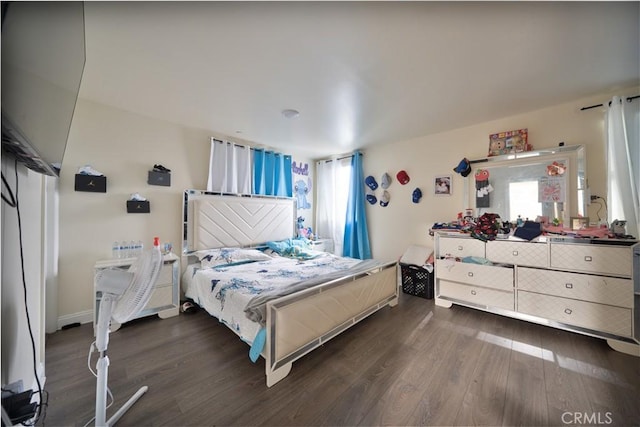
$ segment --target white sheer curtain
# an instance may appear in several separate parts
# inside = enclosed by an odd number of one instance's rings
[[[606,115],[608,190],[608,221],[617,220],[626,220],[627,233],[637,238],[640,237],[638,233],[640,229],[640,205],[638,193],[640,186],[640,139],[639,135],[640,119],[640,110],[638,100],[630,102],[620,97],[613,97],[609,105]]]
[[[251,194],[252,167],[251,164],[251,147],[238,145],[218,140],[211,138],[211,145],[207,191],[219,193]]]
[[[343,159],[317,161],[316,168],[317,177],[316,188],[317,193],[316,216],[316,235],[320,238],[329,238],[333,240],[335,254],[342,257],[347,204],[351,169],[350,164],[351,156]]]

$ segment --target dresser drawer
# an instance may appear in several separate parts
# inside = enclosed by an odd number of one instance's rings
[[[173,289],[169,286],[162,287],[153,289],[150,299],[144,309],[153,309],[157,308],[173,306],[173,300],[172,295]]]
[[[474,286],[465,285],[444,280],[439,280],[439,296],[448,297],[462,301],[484,306],[506,309],[514,311],[514,295],[513,291],[508,292]]]
[[[534,293],[518,290],[517,296],[518,312],[589,329],[606,332],[622,336],[631,336],[632,330],[632,309],[623,308],[553,296]]]
[[[460,282],[466,284],[476,285],[509,291],[513,291],[513,269],[509,268],[451,261],[449,260],[438,260],[436,264],[436,275],[438,279],[445,279],[451,281]]]
[[[603,274],[611,274],[620,276],[631,277],[632,271],[632,250],[628,247],[617,247],[598,245],[587,245],[551,243],[551,267],[556,268],[565,269]]]
[[[632,280],[626,279],[565,272],[524,268],[518,267],[517,272],[517,285],[519,290],[523,290],[581,300],[629,308],[633,308],[634,303],[633,284]]]
[[[159,274],[155,287],[172,286],[173,284],[173,263],[165,263],[162,267]]]
[[[438,250],[438,256],[441,257],[449,256],[456,257],[464,257],[468,256],[485,257],[485,243],[479,240],[471,238],[440,237],[439,237],[438,242],[439,247]]]
[[[505,241],[489,241],[486,246],[486,258],[493,262],[545,268],[549,266],[548,253],[548,245],[545,243],[519,242]]]
[[[180,259],[174,254],[171,253],[163,255],[163,264],[158,274],[158,277],[151,292],[150,298],[145,306],[136,317],[137,318],[157,314],[163,318],[174,316],[179,313],[179,279],[178,274],[180,270]],[[125,270],[131,269],[135,264],[136,258],[127,258],[123,259],[113,259],[97,261],[94,266],[95,273],[94,276],[94,317],[93,315],[94,336],[96,332],[96,325],[98,320],[102,293],[97,290],[97,276],[99,272],[107,268],[113,268]],[[118,322],[111,321],[111,332],[115,331],[121,326]]]

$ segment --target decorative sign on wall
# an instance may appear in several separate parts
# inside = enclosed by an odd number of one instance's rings
[[[313,186],[308,163],[293,161],[292,164],[293,194],[296,199],[297,207],[298,228],[301,235],[311,234],[312,231],[310,225],[313,212],[312,208],[313,202]]]
[[[528,129],[511,130],[490,135],[489,149],[488,156],[493,156],[516,153],[528,151],[532,150],[531,144],[528,141]]]
[[[294,187],[294,195],[297,200],[297,210],[307,210],[311,209],[313,192],[312,194],[312,180],[309,174],[309,166],[307,163],[298,165],[295,161],[292,164],[292,168]]]

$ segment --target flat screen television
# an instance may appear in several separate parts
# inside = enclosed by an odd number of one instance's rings
[[[80,86],[86,58],[85,45],[84,2],[42,2],[18,1],[14,2],[2,2],[1,53],[1,91],[2,153],[14,156],[32,170],[49,175],[58,176],[62,163]]]

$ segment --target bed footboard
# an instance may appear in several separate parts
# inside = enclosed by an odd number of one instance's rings
[[[395,306],[398,301],[397,262],[390,262],[363,273],[334,280],[313,288],[277,299],[267,304],[267,337],[264,351],[267,386],[270,387],[285,377],[289,373],[293,362],[386,305]]]

